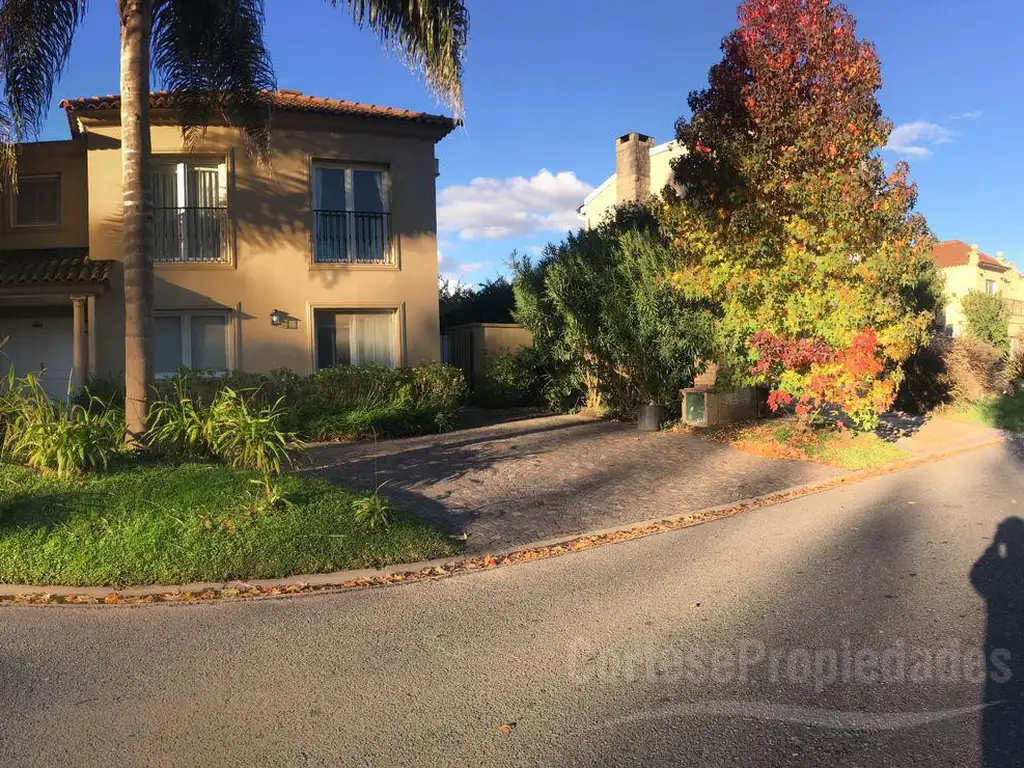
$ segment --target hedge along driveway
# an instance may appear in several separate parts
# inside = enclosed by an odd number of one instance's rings
[[[676,433],[639,433],[632,424],[595,421],[575,416],[554,416],[524,420],[440,435],[397,440],[316,446],[309,451],[314,473],[346,486],[379,491],[402,508],[437,524],[450,533],[468,535],[467,550],[472,553],[494,552],[528,543],[719,505],[845,474],[841,470],[823,465],[754,456],[707,440]]]

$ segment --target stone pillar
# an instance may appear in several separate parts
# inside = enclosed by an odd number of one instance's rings
[[[77,393],[86,382],[88,371],[88,341],[86,331],[87,296],[72,296],[71,300],[73,304],[73,355],[72,380],[72,390]]]
[[[634,132],[632,132],[616,139],[616,204],[644,201],[650,194],[650,149],[654,146],[653,138]]]
[[[97,366],[98,358],[97,350],[96,317],[96,296],[89,296],[87,299],[87,335],[88,339],[87,356],[87,375],[90,379],[98,374]]]

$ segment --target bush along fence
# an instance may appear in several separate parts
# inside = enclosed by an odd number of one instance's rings
[[[395,370],[375,365],[339,367],[304,377],[283,369],[267,374],[235,373],[220,377],[187,370],[156,385],[157,395],[151,409],[150,448],[154,455],[182,461],[220,461],[237,468],[259,472],[268,497],[274,496],[270,478],[289,466],[300,441],[397,437],[451,430],[467,391],[464,378],[460,370],[433,362]],[[70,404],[51,398],[33,373],[17,379],[11,371],[0,387],[0,459],[52,471],[65,478],[85,471],[100,471],[122,453],[124,441],[124,391],[111,380],[92,381]]]

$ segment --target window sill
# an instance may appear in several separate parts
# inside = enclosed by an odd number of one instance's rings
[[[233,270],[236,266],[233,260],[223,262],[206,262],[202,261],[188,262],[179,262],[153,261],[154,268],[161,269],[170,269],[174,270],[185,269],[195,269],[206,270],[210,269],[221,270]]]
[[[396,263],[364,263],[342,262],[310,262],[309,269],[317,271],[324,270],[380,271],[400,271],[400,266]]]
[[[59,230],[63,227],[61,222],[53,222],[33,224],[22,224],[11,222],[8,227],[9,230],[15,232],[51,232]]]

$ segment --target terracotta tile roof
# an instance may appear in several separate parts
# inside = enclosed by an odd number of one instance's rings
[[[969,261],[969,257],[972,246],[960,240],[951,240],[938,243],[932,251],[932,255],[938,266],[942,268],[967,265]],[[979,263],[989,267],[1005,271],[1010,267],[999,262],[986,254],[979,252]]]
[[[347,115],[384,118],[417,123],[434,125],[452,130],[458,123],[450,117],[383,106],[311,96],[292,90],[283,90],[272,93],[274,109],[281,111],[337,115]],[[63,100],[59,106],[65,110],[72,125],[72,132],[76,131],[74,115],[81,112],[119,109],[120,96],[116,94]],[[151,108],[174,108],[175,92],[159,91],[151,93],[150,100]]]
[[[84,248],[65,248],[61,249],[41,249],[0,251],[0,286],[32,286],[50,284],[109,284],[111,261],[93,261],[88,258],[88,250]]]

